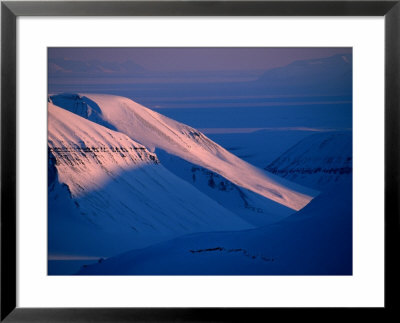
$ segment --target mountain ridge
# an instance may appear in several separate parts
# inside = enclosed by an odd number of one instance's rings
[[[91,101],[83,102],[90,108],[93,101],[101,111],[94,116],[109,125],[145,146],[151,151],[159,148],[188,161],[211,170],[221,175],[237,185],[243,187],[274,201],[297,211],[310,202],[317,192],[287,181],[253,166],[230,153],[197,130],[191,127],[175,121],[132,101],[131,99],[110,95],[78,94],[80,96],[63,94],[50,96],[51,100],[59,106],[68,109],[80,104],[87,98]],[[93,114],[86,117],[92,118]]]

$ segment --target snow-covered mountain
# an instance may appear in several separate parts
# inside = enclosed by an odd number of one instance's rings
[[[190,232],[236,230],[248,229],[254,227],[226,209],[188,183],[173,174],[161,165],[156,155],[124,134],[114,131],[54,105],[49,101],[48,107],[49,195],[49,252],[89,252],[93,250],[103,255],[121,252],[130,248],[143,246]]]
[[[267,166],[265,169],[270,172],[297,183],[321,190],[334,183],[340,182],[352,176],[352,132],[328,132],[326,133],[319,133],[308,136],[300,141]]]
[[[318,193],[312,190],[286,180],[251,165],[232,154],[195,129],[166,117],[126,98],[109,95],[83,95],[64,94],[51,96],[50,100],[56,105],[78,114],[83,117],[125,134],[133,140],[140,143],[153,152],[157,149],[161,149],[172,155],[177,156],[193,164],[198,165],[220,175],[235,184],[294,210],[299,210],[309,203]]]
[[[212,233],[207,234],[199,233],[185,236],[142,249],[131,251],[105,260],[97,264],[84,266],[77,274],[86,275],[352,275],[352,193],[351,182],[347,180],[333,186],[327,191],[322,193],[300,211],[275,224],[245,231]]]

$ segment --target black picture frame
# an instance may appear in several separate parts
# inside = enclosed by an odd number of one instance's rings
[[[399,191],[400,169],[400,142],[399,138],[400,98],[400,0],[390,1],[270,1],[259,1],[85,1],[72,2],[46,1],[2,1],[1,6],[1,305],[1,321],[10,322],[146,322],[225,321],[229,322],[273,319],[271,315],[283,318],[287,315],[296,315],[297,319],[305,318],[321,320],[323,315],[338,319],[347,314],[355,314],[383,320],[383,316],[396,314],[399,304],[400,244]],[[18,16],[384,16],[385,22],[385,193],[385,308],[323,308],[160,308],[16,308],[17,291],[16,286],[16,163],[16,21]]]

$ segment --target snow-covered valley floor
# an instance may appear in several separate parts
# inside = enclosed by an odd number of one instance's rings
[[[208,233],[199,233],[185,236],[149,247],[144,249],[136,250],[110,258],[100,263],[82,267],[78,274],[85,275],[352,275],[352,220],[351,185],[347,182],[332,188],[315,199],[301,211],[275,224],[245,231]]]

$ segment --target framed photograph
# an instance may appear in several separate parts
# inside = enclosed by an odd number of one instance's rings
[[[305,313],[304,309],[342,315],[341,309],[363,309],[369,315],[393,314],[397,309],[399,233],[398,186],[399,32],[399,1],[210,1],[38,2],[4,1],[1,7],[2,26],[1,171],[1,320],[70,322],[99,321],[235,321],[266,312]]]

